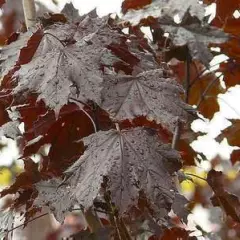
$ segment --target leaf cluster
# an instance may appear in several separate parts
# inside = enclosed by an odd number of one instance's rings
[[[231,58],[220,66],[227,87],[236,85],[236,78],[232,76],[238,71],[238,56],[226,46],[234,46],[236,28],[232,27],[236,20],[228,21],[222,31],[220,23],[216,20],[210,25],[205,15],[205,5],[210,1],[200,4],[197,0],[185,1],[166,0],[145,1],[125,0],[122,5],[123,19],[107,17],[99,18],[94,11],[80,17],[71,4],[67,4],[60,15],[51,13],[40,17],[37,25],[25,32],[19,31],[7,38],[0,55],[0,72],[2,80],[0,88],[0,112],[1,134],[17,141],[24,167],[24,171],[17,176],[15,182],[9,187],[1,191],[1,197],[11,194],[17,194],[9,209],[12,214],[24,205],[26,210],[24,214],[26,225],[42,207],[48,207],[58,221],[63,222],[65,214],[80,208],[88,221],[88,229],[73,235],[75,239],[197,239],[189,236],[190,232],[182,228],[190,211],[186,206],[190,203],[178,190],[178,178],[180,168],[196,164],[197,154],[189,145],[195,135],[189,127],[192,120],[197,118],[197,111],[190,105],[196,105],[200,113],[210,118],[218,111],[217,94],[224,92],[216,73],[209,70],[209,64],[216,52],[211,51],[211,46],[217,46]],[[211,169],[206,180],[215,194],[211,199],[214,206],[220,206],[233,221],[239,222],[239,198],[225,190],[222,173]],[[2,217],[2,231],[7,233],[11,231],[8,223],[10,217],[4,213]],[[141,30],[142,25],[149,27],[152,35],[152,41],[148,41]],[[103,222],[98,215],[100,211],[104,213],[109,226],[103,227]],[[217,17],[227,17],[221,11],[221,2],[217,7]],[[33,155],[38,155],[40,162],[33,161]],[[232,129],[224,131],[224,136],[229,136]],[[180,18],[179,24],[173,19],[176,15]],[[122,31],[126,27],[130,30],[128,34]],[[234,145],[240,143],[233,137]],[[96,213],[93,222],[92,213]],[[236,129],[235,123],[231,128]],[[232,7],[228,14],[232,14]]]

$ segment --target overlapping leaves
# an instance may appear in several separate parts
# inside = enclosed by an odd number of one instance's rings
[[[176,191],[173,175],[181,166],[178,153],[160,140],[155,130],[142,128],[148,126],[154,127],[161,136],[175,129],[177,121],[187,123],[189,106],[179,99],[183,91],[164,64],[159,64],[158,53],[181,50],[191,56],[191,60],[200,60],[206,67],[212,57],[207,47],[210,43],[218,44],[226,41],[227,35],[218,29],[203,24],[204,12],[204,5],[195,0],[188,1],[160,0],[126,0],[123,4],[124,19],[134,24],[150,25],[152,31],[159,30],[161,36],[153,39],[158,45],[158,52],[154,51],[138,31],[138,27],[130,27],[131,35],[123,34],[118,26],[114,24],[112,19],[98,18],[94,12],[82,17],[68,4],[63,11],[70,21],[66,23],[67,19],[62,15],[51,15],[47,18],[41,18],[42,28],[35,33],[15,34],[1,52],[1,74],[3,78],[1,97],[1,115],[5,117],[0,123],[6,123],[1,130],[4,135],[20,140],[21,152],[25,165],[25,172],[21,173],[11,187],[2,191],[2,195],[19,192],[19,196],[14,202],[14,208],[26,204],[27,210],[34,208],[34,204],[41,207],[47,205],[54,213],[59,221],[63,221],[65,213],[71,209],[74,202],[87,208],[92,207],[94,199],[102,193],[102,181],[107,179],[107,188],[111,194],[111,200],[122,213],[127,212],[139,199],[139,193],[143,191],[157,218],[165,217],[171,209],[186,222],[188,212],[183,207],[188,201]],[[191,72],[187,92],[187,103],[198,105],[198,109],[206,116],[211,118],[218,109],[216,96],[220,91],[220,83],[214,74],[207,74],[194,80]],[[215,193],[212,204],[222,207],[234,220],[239,221],[239,199],[224,190],[222,185],[222,176],[210,171],[207,181]],[[228,7],[225,14],[223,10],[226,5],[223,1],[217,1],[217,17],[224,18],[231,15],[238,1]],[[164,238],[181,237],[188,240],[188,231],[177,228],[165,231]],[[238,66],[234,45],[238,39],[232,40],[221,47],[234,58],[234,66]],[[230,79],[225,85],[230,86],[237,84],[237,70],[228,65],[226,69],[233,69],[224,79]],[[230,20],[224,27],[224,31],[237,35],[238,31],[236,25],[238,21]],[[39,154],[41,160],[39,165],[27,157],[35,153]],[[65,174],[69,177],[66,182],[61,179],[47,179],[62,176],[64,170],[71,165]],[[184,142],[184,148],[180,139],[180,150],[189,147],[189,141]],[[114,122],[118,122],[123,129],[115,131]],[[231,138],[231,131],[225,130],[230,140],[237,141],[235,137]],[[25,131],[20,133],[18,125],[24,123]],[[176,24],[173,19],[177,14],[181,23]],[[192,154],[186,149],[191,164],[193,163]],[[69,104],[70,100],[76,102],[81,108]],[[46,144],[50,144],[48,153],[43,151]],[[222,26],[215,18],[214,26]],[[169,39],[164,38],[165,32],[169,33]],[[106,122],[102,123],[102,113]],[[100,107],[106,110],[104,114]],[[162,39],[167,40],[161,44]]]
[[[80,204],[87,208],[93,205],[93,200],[97,197],[100,192],[104,176],[108,178],[107,186],[111,193],[111,198],[121,213],[126,212],[132,206],[137,204],[140,190],[144,192],[154,208],[158,210],[158,217],[164,217],[170,209],[175,197],[175,186],[172,175],[176,171],[181,167],[180,155],[168,145],[163,144],[154,130],[139,128],[134,129],[124,130],[120,132],[116,130],[112,130],[105,132],[101,131],[83,139],[84,144],[87,148],[84,153],[66,172],[67,176],[71,176],[69,182],[72,193]]]
[[[94,199],[101,194],[103,179],[107,179],[107,189],[111,194],[111,200],[121,214],[128,212],[132,206],[137,205],[140,192],[144,193],[157,219],[164,218],[172,208],[182,218],[186,219],[186,211],[177,211],[177,206],[182,202],[176,190],[173,174],[181,168],[181,161],[178,153],[158,137],[157,132],[173,132],[178,121],[187,123],[189,106],[180,100],[180,95],[184,92],[164,63],[159,65],[153,50],[145,40],[136,36],[123,34],[118,26],[113,23],[113,19],[98,18],[93,12],[83,17],[76,18],[80,21],[75,23],[73,19],[67,24],[61,14],[55,19],[53,15],[46,19],[41,19],[43,27],[31,35],[25,34],[2,49],[3,77],[2,94],[8,108],[9,120],[1,129],[5,134],[14,138],[18,136],[21,152],[25,165],[25,171],[18,176],[14,184],[0,193],[3,195],[19,192],[19,196],[14,202],[15,208],[25,204],[29,218],[36,211],[35,207],[49,206],[59,220],[63,221],[65,213],[71,209],[73,203],[77,203],[87,209],[93,206]],[[34,163],[29,157],[37,153],[40,158],[40,163]],[[69,179],[61,185],[63,179],[52,177],[61,177],[68,166],[71,167],[64,173]],[[114,121],[127,128],[115,131]],[[144,128],[150,121],[157,130]],[[24,131],[20,133],[18,124],[24,123]],[[133,124],[137,119],[142,119],[138,128]],[[8,62],[6,56],[12,56],[12,61]],[[104,114],[107,123],[101,123]],[[31,49],[31,54],[27,54],[24,50]],[[44,151],[48,143],[50,151]],[[32,42],[38,32],[42,33]],[[17,52],[10,47],[15,45]],[[22,41],[26,46],[21,49]]]
[[[126,0],[123,3],[122,8],[124,13],[126,13],[123,19],[132,23],[130,24],[136,25],[142,20],[149,17],[159,18],[168,16],[173,17],[174,15],[178,15],[181,19],[183,18],[187,11],[189,11],[190,15],[194,17],[196,17],[200,20],[202,20],[205,12],[204,5],[199,4],[198,0],[192,0],[185,2],[187,1],[182,0],[178,1],[172,0],[163,0],[165,1],[160,0],[146,1],[142,4],[141,5],[141,1],[135,1],[135,4],[129,4],[127,3],[132,1]]]
[[[228,39],[228,35],[219,29],[205,25],[204,25],[198,20],[190,17],[189,14],[186,14],[180,24],[176,24],[174,21],[169,19],[170,18],[160,19],[159,22],[160,26],[165,32],[169,33],[172,40],[173,45],[178,47],[187,46],[192,59],[199,60],[206,66],[208,66],[213,57],[208,48],[209,43],[216,44],[220,44],[226,42]]]

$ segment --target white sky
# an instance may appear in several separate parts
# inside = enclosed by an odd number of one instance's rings
[[[99,16],[108,15],[106,14],[113,13],[120,13],[121,6],[122,0],[72,0],[73,5],[79,10],[80,15],[87,13],[92,10],[92,9],[97,8],[97,12]],[[62,9],[66,2],[72,2],[69,0],[58,0],[59,3],[57,8],[56,7],[52,2],[51,4],[51,0],[38,0],[48,5],[48,7],[50,6],[51,8],[56,10],[57,9],[59,10]]]

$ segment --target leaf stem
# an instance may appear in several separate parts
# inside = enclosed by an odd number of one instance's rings
[[[197,108],[196,108],[197,110],[200,106],[202,102],[206,96],[208,92],[217,80],[222,76],[223,76],[223,73],[221,73],[220,76],[217,77],[212,80],[205,89],[200,98],[197,104]]]
[[[218,100],[219,99],[223,102],[230,108],[238,115],[239,118],[240,116],[240,112],[238,112],[235,108],[230,105],[232,104],[229,104],[226,100],[221,97],[218,96]]]
[[[91,232],[93,233],[98,231],[99,229],[103,227],[103,226],[98,216],[95,211],[91,208],[90,207],[87,211],[83,212],[86,220]]]
[[[24,222],[24,223],[17,226],[7,231],[7,234],[13,231],[18,228],[22,227],[23,226],[27,226],[25,225],[37,219],[49,214],[50,213],[45,213],[43,214],[42,214],[34,218],[33,218],[30,220],[26,222]]]
[[[217,72],[218,68],[217,70],[212,70],[211,72],[209,68],[205,67],[201,72],[197,74],[197,75],[191,82],[189,86],[191,88],[202,75],[203,77],[203,74],[207,71],[209,71],[205,76],[214,73],[212,72]],[[216,65],[220,65],[220,64],[228,61],[229,60],[225,60],[223,61],[210,66],[210,68],[216,66]]]
[[[190,77],[191,77],[190,73],[191,65],[191,57],[189,53],[190,52],[187,52],[187,56],[185,66],[186,66],[185,73],[186,73],[185,80],[185,92],[186,90],[185,97],[185,101],[187,104],[189,100],[190,84]]]
[[[174,133],[172,143],[172,148],[175,149],[176,149],[178,141],[179,141],[181,133],[181,123],[178,117],[177,122]]]
[[[80,110],[82,110],[92,123],[94,130],[95,134],[97,131],[97,127],[94,120],[93,119],[87,111],[85,111],[83,106],[81,105],[85,105],[88,106],[88,105],[79,100],[75,99],[76,98],[71,98],[71,100],[79,106]]]
[[[83,109],[85,108],[83,108],[81,109],[90,120],[92,123],[94,130],[95,134],[97,132],[97,128],[95,123],[91,116],[90,117],[90,113],[89,115],[88,112]]]
[[[48,32],[45,32],[44,35],[48,35],[51,36],[60,42],[63,47],[66,47],[66,43],[65,45],[64,42],[59,39],[58,37]]]
[[[208,181],[206,179],[194,174],[190,173],[184,173],[184,174],[198,178],[204,181]]]

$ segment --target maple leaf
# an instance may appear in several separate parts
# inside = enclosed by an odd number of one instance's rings
[[[166,32],[170,34],[170,37],[174,46],[183,46],[187,45],[192,59],[199,60],[206,66],[208,66],[213,57],[208,48],[209,43],[216,44],[222,44],[228,40],[228,35],[221,30],[217,28],[208,25],[204,25],[198,20],[193,18],[187,13],[184,18],[180,24],[176,24],[172,19],[166,18],[159,19],[159,23],[161,28]]]
[[[8,45],[4,46],[0,51],[0,64],[1,62],[0,74],[2,77],[7,74],[10,70],[14,68],[15,65],[19,65],[24,64],[31,60],[32,56],[37,48],[42,36],[42,34],[41,30],[38,30],[34,28],[28,31],[28,32],[19,34],[15,41],[13,41]]]
[[[81,19],[79,13],[80,12],[76,9],[75,8],[72,3],[71,1],[70,3],[66,3],[64,7],[61,12],[61,13],[65,15],[68,19],[69,20],[73,22],[76,22],[80,20]]]
[[[222,142],[224,138],[227,138],[228,144],[230,144],[232,146],[236,146],[240,147],[239,135],[240,133],[240,120],[236,119],[236,120],[231,119],[233,120],[228,120],[232,123],[231,126],[230,126],[223,130],[221,132],[216,138],[216,139],[218,142]],[[240,161],[240,150],[238,149],[234,149],[236,150],[233,150],[230,157],[232,164],[234,164],[238,161]]]
[[[235,86],[240,83],[239,76],[240,73],[239,68],[239,63],[236,61],[229,60],[229,61],[222,63],[219,68],[219,72],[221,71],[223,75],[224,78],[223,79],[225,84],[227,88],[229,88],[233,86]]]
[[[240,161],[240,150],[239,149],[237,150],[233,150],[230,157],[231,161],[233,165],[238,161]]]
[[[174,201],[172,205],[172,208],[175,214],[180,218],[186,223],[187,223],[187,218],[189,213],[190,213],[185,206],[185,205],[189,203],[189,202],[185,197],[178,193],[176,193],[175,196]]]
[[[240,222],[240,201],[238,197],[228,192],[224,189],[224,176],[222,172],[220,171],[216,171],[212,169],[208,173],[207,177],[207,181],[211,188],[213,189],[214,193],[213,197],[211,199],[213,206],[217,206],[221,207],[225,211],[227,215],[231,216],[233,220],[237,221],[235,222]]]
[[[0,196],[2,197],[7,195],[8,194],[14,194],[18,192],[21,194],[21,191],[26,190],[32,189],[33,184],[41,180],[41,178],[43,178],[45,177],[41,175],[38,169],[39,165],[36,163],[31,159],[27,159],[25,160],[24,161],[24,171],[17,176],[14,183],[10,186],[9,187],[4,189],[0,192]]]
[[[33,93],[39,93],[38,100],[43,99],[47,106],[54,110],[57,115],[62,107],[68,103],[70,96],[81,99],[83,101],[92,100],[99,104],[100,100],[100,95],[102,79],[102,72],[100,69],[100,60],[106,49],[106,46],[112,42],[120,40],[121,34],[116,33],[107,26],[106,18],[100,20],[100,24],[96,22],[99,18],[93,19],[87,15],[82,21],[77,28],[70,24],[66,24],[61,27],[55,25],[47,30],[31,62],[22,66],[20,70],[13,75],[18,80],[18,85],[14,90],[15,99],[19,95]],[[96,25],[91,31],[87,28],[84,33],[85,24],[90,22],[89,18]]]
[[[35,205],[39,207],[48,206],[50,211],[51,210],[54,214],[54,215],[58,221],[62,223],[64,220],[66,214],[73,206],[76,201],[74,199],[71,195],[70,193],[70,189],[64,185],[60,186],[60,184],[63,182],[59,179],[54,178],[47,181],[42,181],[38,182],[35,186],[38,192],[38,195],[34,201],[33,205]]]
[[[71,176],[69,181],[72,192],[76,197],[78,203],[88,209],[93,203],[93,201],[99,193],[104,176],[108,177],[108,188],[111,192],[111,198],[118,208],[121,214],[128,210],[130,206],[135,205],[138,200],[140,190],[143,190],[153,206],[160,212],[159,218],[164,217],[171,208],[174,198],[175,188],[172,177],[172,173],[178,170],[181,166],[178,153],[168,145],[161,144],[154,130],[149,130],[142,128],[134,128],[136,129],[123,130],[119,132],[115,130],[110,130],[106,132],[101,131],[82,139],[86,148],[84,155],[67,170],[66,174]],[[170,168],[166,167],[167,163],[172,163]]]
[[[0,0],[0,7],[2,7],[2,6],[5,2],[5,0]]]
[[[114,43],[109,44],[107,48],[109,48],[103,56],[101,60],[105,68],[109,68],[111,71],[114,67],[114,71],[118,73],[124,72],[125,74],[130,75],[138,73],[149,70],[153,70],[159,68],[159,65],[156,60],[153,50],[150,46],[145,40],[147,39],[142,38],[138,39],[133,35],[126,35],[124,40],[122,40],[120,44]]]
[[[231,0],[231,4],[228,4],[228,2],[223,0],[204,0],[204,2],[209,4],[210,3],[215,3],[216,5],[216,14],[214,19],[212,23],[216,26],[222,27],[222,25],[225,25],[226,21],[233,16],[234,11],[239,8],[240,4],[239,0]]]
[[[184,165],[194,165],[195,163],[195,159],[197,158],[197,154],[192,148],[189,141],[185,139],[180,139],[177,145],[177,147],[176,149],[180,152],[183,162]]]
[[[188,231],[182,228],[176,227],[174,227],[170,229],[166,229],[162,238],[160,239],[163,240],[179,240],[177,239],[186,240],[197,240],[197,237],[193,236],[188,236],[190,235],[192,231]]]
[[[27,32],[19,35],[18,40],[13,42],[9,45],[3,47],[0,51],[0,59],[1,65],[0,72],[1,76],[3,76],[9,72],[14,66],[16,63],[18,59],[20,54],[20,50],[24,47],[27,46],[28,41],[30,37],[33,33],[30,31]]]
[[[11,121],[6,123],[0,127],[0,136],[3,136],[8,137],[14,140],[16,140],[17,137],[22,135],[18,127],[19,127],[19,122],[17,121]]]
[[[54,117],[52,123],[50,120],[53,114],[47,115],[41,119],[35,122],[34,126],[34,132],[36,135],[34,139],[27,142],[27,143],[23,148],[23,153],[22,157],[26,157],[36,153],[43,145],[48,143],[51,144],[49,151],[47,155],[43,157],[43,165],[46,166],[46,170],[55,176],[61,175],[63,171],[73,163],[82,154],[84,150],[82,142],[75,142],[78,140],[89,135],[94,132],[94,129],[92,123],[86,115],[86,114],[73,104],[63,107],[60,112],[59,117],[56,122]]]
[[[134,0],[124,0],[122,3],[122,11],[124,14],[128,11],[132,9],[139,9],[149,4],[151,4],[152,0],[142,0],[138,1]]]
[[[0,214],[0,239],[6,239],[8,232],[12,227],[14,222],[14,216],[15,214],[13,210],[9,209],[10,210],[1,211]]]
[[[94,54],[88,51],[86,55],[83,51],[72,45],[64,47],[56,44],[54,50],[44,54],[40,54],[33,59],[30,64],[25,65],[17,72],[18,86],[14,89],[14,93],[21,93],[27,91],[39,93],[39,99],[43,99],[47,106],[53,109],[58,114],[62,106],[68,103],[69,97],[73,92],[72,96],[75,97],[76,93],[80,90],[81,94],[89,99],[99,102],[99,94],[100,84],[102,80],[101,77],[101,73],[95,66],[95,73],[93,66],[97,64],[92,61],[94,58]],[[91,59],[90,55],[93,56]]]
[[[233,146],[240,146],[240,141],[239,137],[240,131],[240,120],[236,119],[238,120],[228,120],[233,124],[222,131],[220,135],[215,139],[220,142],[225,138],[227,138],[229,144]]]
[[[225,92],[221,85],[219,78],[213,73],[209,72],[205,74],[199,74],[199,72],[203,72],[205,68],[200,62],[195,62],[190,65],[189,69],[190,75],[189,87],[187,95],[187,103],[191,105],[195,105],[198,107],[198,111],[205,117],[211,119],[215,113],[219,111],[219,105],[217,100],[218,94]],[[180,84],[184,84],[186,72],[184,68],[184,62],[177,62],[173,64],[172,63],[171,67],[174,72],[178,77],[177,79]],[[186,152],[190,153],[189,151]],[[195,154],[190,154],[193,155]]]
[[[136,25],[140,23],[142,19],[145,19],[149,17],[160,18],[164,17],[169,16],[172,18],[173,16],[177,15],[182,19],[188,10],[190,14],[190,15],[194,17],[197,17],[201,21],[204,17],[205,12],[204,5],[199,4],[197,0],[193,0],[187,1],[181,0],[175,1],[177,0],[154,0],[151,4],[145,5],[149,2],[145,1],[147,3],[145,4],[137,4],[138,1],[135,1],[136,3],[134,7],[136,9],[137,7],[137,10],[131,10],[131,9],[123,16],[123,20],[129,21],[132,25]],[[126,8],[124,8],[124,12],[126,12]],[[124,3],[123,2],[123,7],[124,7]]]
[[[102,99],[101,107],[109,112],[113,119],[119,121],[126,119],[133,119],[138,116],[146,116],[148,119],[153,120],[164,125],[172,131],[174,131],[177,118],[181,121],[186,122],[188,114],[186,110],[190,110],[190,107],[179,99],[183,90],[172,77],[164,77],[168,73],[163,69],[157,69],[155,70],[145,71],[135,76],[121,75],[116,75],[110,74],[105,76],[102,94]]]

